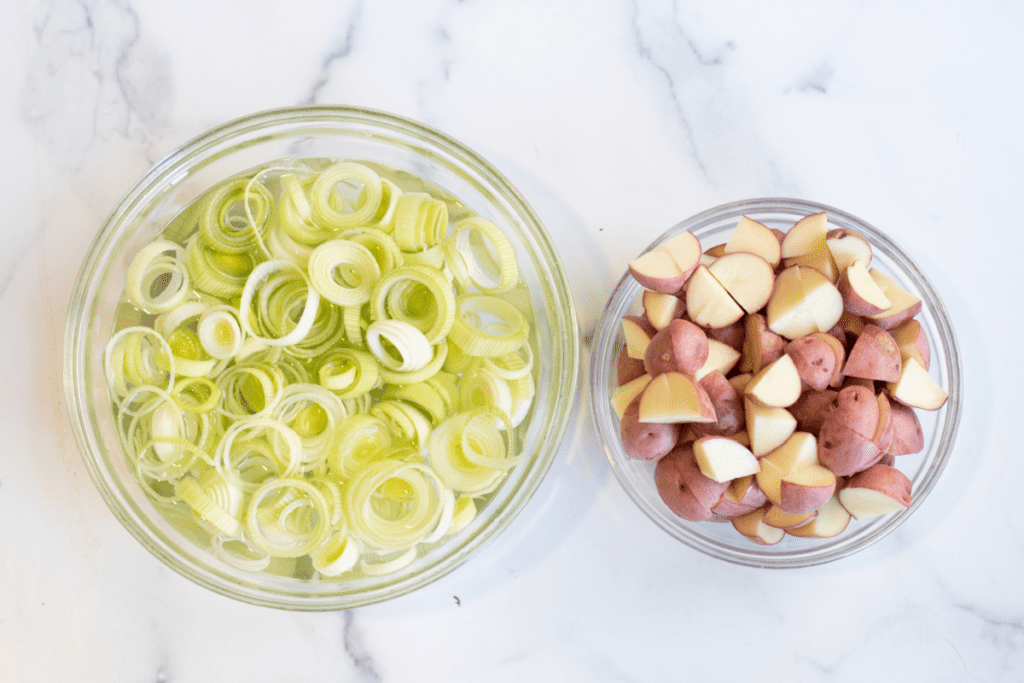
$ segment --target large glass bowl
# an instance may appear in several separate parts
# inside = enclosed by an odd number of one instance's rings
[[[65,380],[69,410],[80,452],[105,502],[127,529],[156,557],[187,578],[218,593],[260,605],[303,610],[343,609],[389,599],[426,585],[458,567],[499,534],[525,505],[550,467],[565,430],[577,388],[579,335],[567,279],[553,244],[537,216],[516,189],[488,162],[450,137],[415,122],[386,113],[347,107],[303,107],[266,111],[228,123],[195,138],[155,165],[124,197],[103,224],[85,258],[72,295],[66,331]],[[477,213],[497,224],[513,242],[537,319],[530,333],[535,352],[534,377],[538,389],[532,411],[518,433],[524,457],[474,520],[458,534],[392,575],[337,581],[322,581],[240,571],[208,551],[201,530],[180,529],[161,516],[136,482],[119,445],[103,371],[102,354],[112,332],[129,262],[138,249],[153,240],[167,221],[211,186],[233,175],[271,161],[299,157],[373,161],[419,177],[453,195]]]
[[[913,502],[907,510],[862,521],[853,520],[843,533],[831,539],[811,539],[789,536],[775,546],[760,546],[738,534],[730,523],[690,522],[675,515],[658,496],[654,481],[654,464],[629,459],[621,446],[618,417],[610,406],[610,396],[616,385],[616,358],[623,343],[621,317],[643,313],[638,300],[643,288],[626,272],[613,291],[598,326],[591,355],[590,380],[593,413],[611,469],[627,494],[652,521],[678,540],[713,557],[742,565],[771,568],[789,568],[815,565],[837,560],[875,543],[903,523],[923,505],[950,458],[961,414],[961,364],[954,331],[942,302],[928,278],[899,246],[875,227],[841,210],[808,201],[780,198],[760,198],[715,207],[675,225],[646,248],[637,250],[636,256],[687,230],[698,236],[704,249],[725,241],[743,214],[770,227],[786,231],[801,217],[825,211],[831,228],[847,228],[867,237],[873,248],[872,266],[895,278],[899,284],[924,302],[918,317],[932,346],[931,376],[950,394],[947,402],[939,411],[918,411],[926,441],[922,453],[898,456],[896,465],[913,483]]]

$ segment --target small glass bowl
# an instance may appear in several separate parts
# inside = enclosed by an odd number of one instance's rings
[[[155,556],[188,579],[224,595],[255,604],[298,610],[337,610],[383,601],[422,587],[455,569],[505,529],[534,493],[556,455],[572,409],[578,381],[579,334],[567,278],[557,252],[540,220],[514,187],[488,162],[450,137],[408,119],[367,109],[320,106],[278,109],[241,118],[204,133],[158,162],[124,197],[103,224],[83,262],[70,303],[65,342],[65,386],[69,410],[79,448],[95,485],[116,517]],[[119,445],[104,377],[102,355],[113,328],[129,262],[138,249],[152,241],[166,223],[208,188],[237,173],[280,159],[315,157],[373,161],[414,175],[446,191],[501,228],[516,247],[522,279],[529,292],[535,312],[532,340],[538,362],[534,367],[537,392],[531,414],[517,432],[524,458],[468,527],[397,572],[379,577],[318,581],[242,571],[224,562],[203,546],[203,532],[185,533],[159,513],[138,485]]]
[[[758,198],[727,204],[707,210],[674,226],[637,255],[663,243],[678,233],[689,230],[699,238],[704,249],[725,241],[742,215],[786,232],[800,217],[826,211],[830,227],[853,230],[867,238],[873,247],[872,266],[893,277],[901,286],[924,302],[918,318],[932,345],[931,375],[950,394],[947,402],[939,411],[917,411],[925,437],[925,447],[919,454],[898,456],[896,465],[913,483],[913,502],[907,510],[862,521],[852,520],[844,533],[829,539],[813,539],[788,536],[774,546],[759,546],[741,535],[729,523],[691,522],[678,517],[662,501],[654,484],[654,463],[631,460],[623,450],[619,434],[619,421],[609,402],[616,385],[616,359],[624,341],[621,329],[621,317],[643,313],[638,300],[643,288],[626,272],[615,288],[599,323],[591,354],[590,381],[593,414],[608,461],[625,492],[650,519],[676,539],[708,555],[737,564],[765,568],[790,568],[816,565],[838,560],[873,544],[895,529],[922,505],[939,478],[950,457],[961,415],[961,363],[955,335],[946,311],[932,284],[907,254],[878,229],[841,210],[812,202],[782,198]]]

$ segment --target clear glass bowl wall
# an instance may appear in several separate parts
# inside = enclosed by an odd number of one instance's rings
[[[308,107],[268,111],[234,121],[194,139],[161,161],[132,188],[108,217],[86,256],[70,302],[65,351],[65,383],[70,414],[80,450],[96,486],[113,513],[145,547],[167,565],[202,586],[240,600],[279,608],[318,610],[349,608],[392,598],[428,584],[459,566],[502,531],[525,505],[550,467],[567,424],[578,379],[578,329],[567,280],[557,253],[538,217],[508,181],[481,157],[449,137],[410,120],[375,111],[341,107]],[[102,369],[102,353],[111,334],[130,259],[186,205],[221,180],[270,161],[299,156],[373,161],[419,176],[451,193],[478,213],[494,222],[514,241],[523,280],[530,293],[537,320],[530,336],[539,362],[535,364],[536,400],[519,441],[528,458],[515,469],[486,507],[467,528],[400,571],[384,577],[318,582],[240,571],[215,557],[157,512],[134,479],[119,446]]]
[[[593,414],[610,467],[626,493],[652,521],[676,539],[715,558],[746,566],[780,568],[809,566],[834,561],[862,549],[886,536],[923,506],[951,455],[961,413],[961,373],[959,352],[950,319],[933,285],[907,254],[881,231],[846,212],[821,204],[792,199],[768,198],[748,200],[712,208],[671,228],[646,248],[639,249],[634,256],[653,248],[682,231],[689,230],[699,238],[703,249],[724,242],[743,214],[770,227],[786,231],[801,217],[823,211],[827,212],[830,228],[845,228],[863,234],[873,246],[872,266],[895,278],[906,289],[923,300],[923,310],[916,318],[921,322],[932,345],[932,375],[950,394],[946,405],[938,411],[917,411],[927,443],[920,454],[900,456],[895,465],[913,481],[913,502],[906,511],[862,521],[852,520],[846,531],[833,539],[807,539],[788,536],[776,546],[758,546],[736,532],[730,523],[694,523],[679,518],[661,501],[654,484],[654,464],[632,460],[624,453],[619,436],[619,421],[608,400],[616,385],[616,359],[623,342],[620,318],[643,313],[638,300],[643,288],[627,273],[620,279],[599,322],[591,356],[590,381]]]

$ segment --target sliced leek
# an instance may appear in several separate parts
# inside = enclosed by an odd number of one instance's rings
[[[469,213],[456,201],[427,193],[422,183],[381,177],[378,166],[349,161],[307,160],[269,166],[223,181],[171,222],[163,236],[138,252],[130,264],[123,298],[146,324],[117,329],[104,349],[104,368],[115,415],[115,428],[129,467],[147,496],[178,522],[201,526],[215,556],[238,570],[292,575],[300,571],[322,581],[395,572],[471,523],[485,499],[525,456],[517,452],[515,428],[530,411],[535,393],[529,314],[511,241],[491,222]],[[458,222],[449,233],[449,206],[457,208]]]

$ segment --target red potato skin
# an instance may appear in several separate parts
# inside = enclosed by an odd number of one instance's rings
[[[869,441],[873,441],[878,432],[879,406],[874,391],[858,385],[846,386],[838,392],[835,399],[835,405],[828,419],[853,431]]]
[[[914,409],[896,401],[890,401],[893,424],[893,438],[890,452],[895,456],[919,453],[924,447],[924,437],[920,422]]]
[[[835,483],[827,487],[804,488],[795,486],[784,478],[780,485],[780,500],[778,507],[789,514],[796,515],[808,514],[817,510],[835,493]]]
[[[705,328],[708,339],[713,339],[729,346],[742,353],[745,335],[744,319],[741,319],[727,326],[720,328]]]
[[[902,364],[899,349],[895,341],[889,333],[876,325],[867,323],[850,351],[842,371],[847,377],[857,377],[894,383],[899,377]]]
[[[865,488],[880,492],[909,507],[912,501],[912,483],[907,476],[897,469],[891,466],[878,463],[850,477],[846,484],[846,488]]]
[[[634,399],[627,408],[620,422],[620,436],[624,450],[631,459],[645,461],[655,461],[659,460],[669,453],[675,446],[679,438],[682,427],[680,423],[644,423],[638,419],[639,399]]]
[[[838,476],[849,476],[864,470],[876,463],[885,455],[873,441],[837,421],[834,415],[823,423],[818,438],[818,461]]]
[[[807,432],[818,436],[822,425],[835,407],[835,400],[838,395],[838,391],[827,389],[822,391],[810,390],[803,392],[795,404],[788,409],[797,421],[797,430]]]
[[[836,373],[837,359],[834,349],[820,337],[808,336],[789,341],[783,351],[791,357],[802,381],[813,390],[822,391],[828,387]]]
[[[675,448],[667,455],[657,462],[654,475],[657,491],[664,502],[675,514],[690,521],[709,521],[713,516],[711,508],[715,506],[728,488],[729,482],[719,483],[705,476],[698,467],[692,445],[686,444]]]
[[[621,386],[641,376],[646,372],[644,363],[642,359],[636,359],[629,356],[627,347],[624,343],[618,357],[617,364],[617,384]]]
[[[714,371],[704,376],[698,383],[708,396],[714,409],[717,420],[713,423],[692,423],[691,428],[696,437],[713,436],[731,436],[743,430],[745,426],[745,413],[742,397],[720,371]]]
[[[644,360],[645,369],[652,377],[665,372],[677,372],[690,376],[694,375],[705,363],[709,354],[709,346],[706,334],[702,328],[687,320],[675,319],[666,327],[655,334],[647,348]]]

